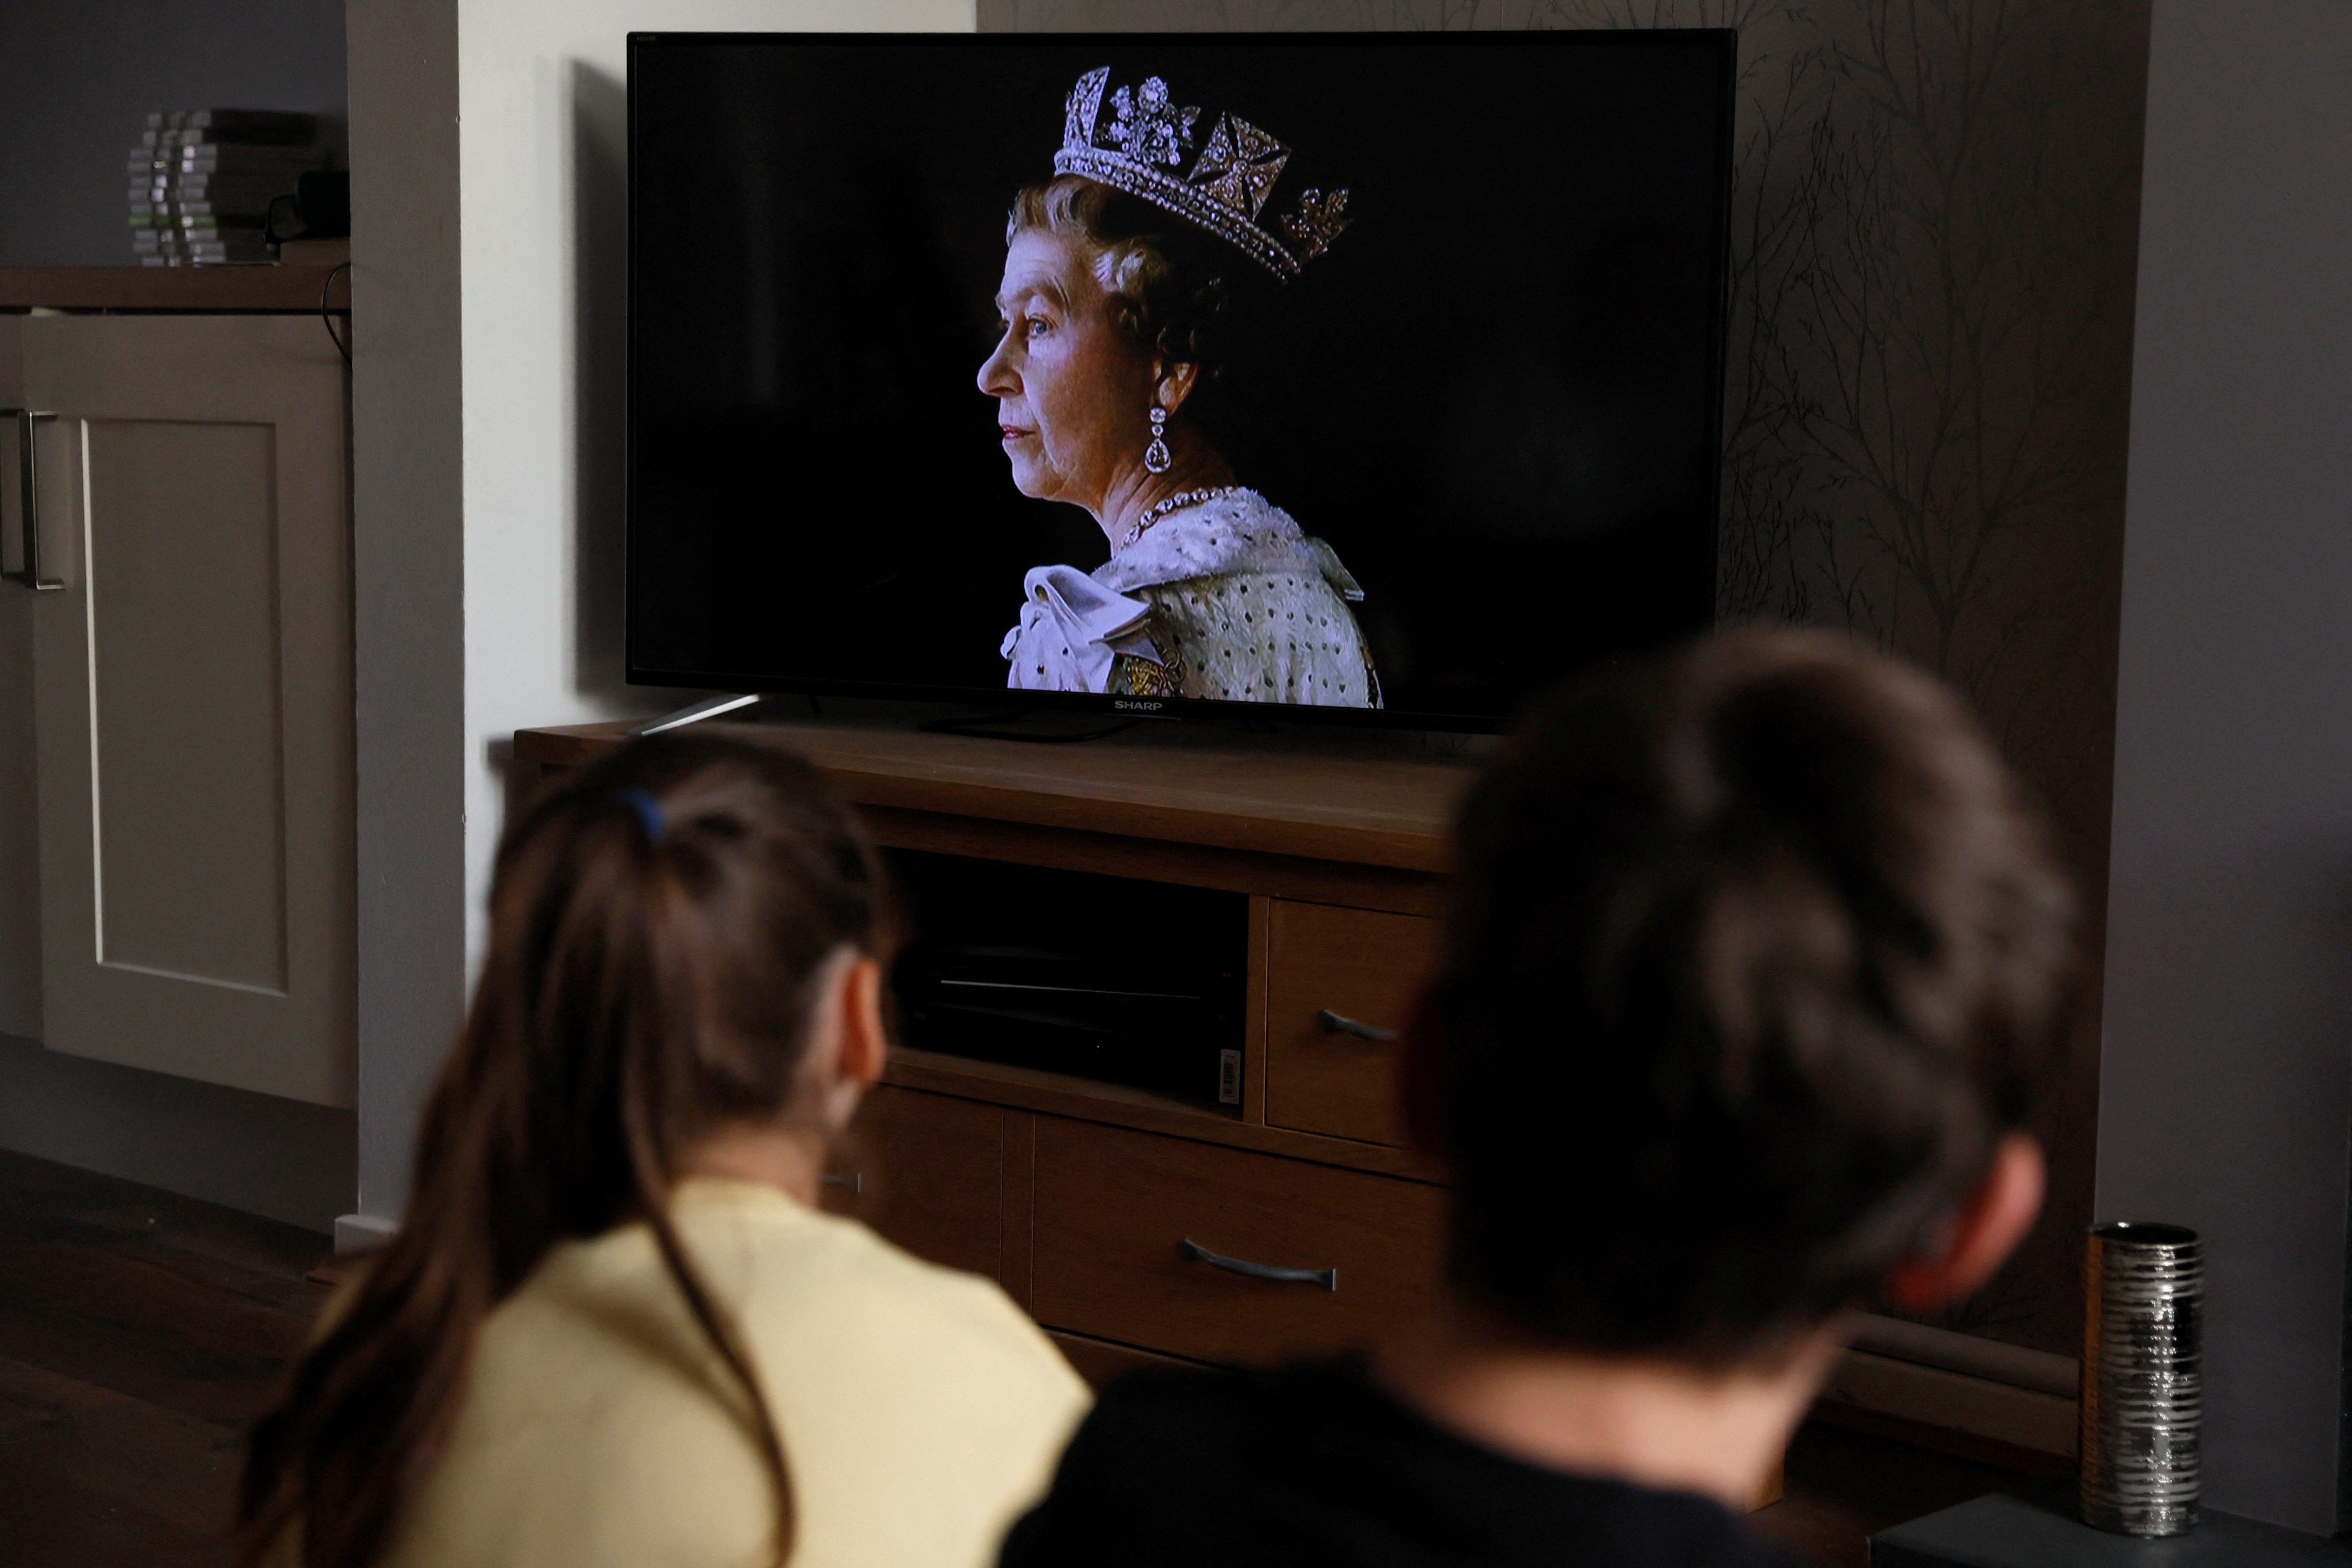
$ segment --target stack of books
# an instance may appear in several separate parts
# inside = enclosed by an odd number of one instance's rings
[[[271,110],[215,109],[151,112],[140,144],[130,153],[130,221],[134,254],[143,266],[268,262],[273,259],[263,235],[272,198],[294,194],[299,174],[322,166],[320,118],[314,114]]]

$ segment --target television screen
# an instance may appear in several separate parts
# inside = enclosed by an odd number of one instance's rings
[[[1536,687],[1577,668],[1689,633],[1712,616],[1733,34],[1715,30],[1454,35],[881,37],[654,34],[632,37],[627,665],[638,683],[1252,713],[1492,728]]]

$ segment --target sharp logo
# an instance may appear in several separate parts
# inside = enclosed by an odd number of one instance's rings
[[[1123,710],[1156,711],[1164,706],[1160,701],[1143,701],[1120,700],[1114,702],[1115,710]]]

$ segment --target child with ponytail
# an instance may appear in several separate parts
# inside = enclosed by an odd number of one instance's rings
[[[254,1433],[240,1501],[247,1563],[278,1568],[551,1568],[849,1563],[945,1568],[990,1561],[1004,1524],[1040,1492],[1087,1394],[1050,1344],[992,1284],[921,1263],[814,1205],[827,1149],[882,1069],[886,918],[877,856],[846,809],[809,764],[751,734],[706,730],[642,740],[546,797],[511,829],[498,858],[488,954],[468,1017],[424,1115],[405,1219],[393,1242],[331,1308],[328,1323]]]

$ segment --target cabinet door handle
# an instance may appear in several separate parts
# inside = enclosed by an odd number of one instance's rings
[[[22,566],[19,572],[0,571],[0,576],[36,592],[60,591],[67,585],[61,581],[42,578],[39,568],[38,481],[34,436],[37,420],[57,418],[57,413],[22,408],[0,409],[0,416],[14,416],[17,425]]]
[[[1324,1032],[1347,1035],[1372,1042],[1391,1042],[1398,1037],[1396,1031],[1383,1028],[1344,1016],[1326,1008],[1318,1013],[1318,1019]]]
[[[863,1185],[861,1172],[846,1174],[828,1173],[821,1174],[820,1181],[823,1185],[848,1187],[852,1193],[862,1194]]]
[[[1187,1237],[1181,1241],[1181,1252],[1185,1258],[1206,1262],[1213,1268],[1240,1276],[1265,1280],[1320,1285],[1328,1290],[1336,1291],[1338,1274],[1336,1267],[1324,1269],[1296,1268],[1263,1264],[1222,1255],[1202,1247]]]

